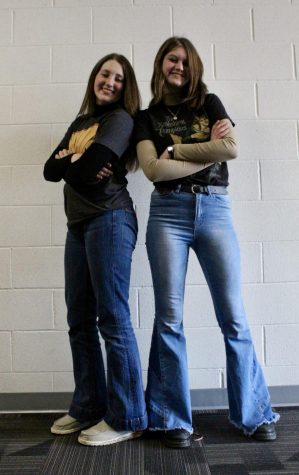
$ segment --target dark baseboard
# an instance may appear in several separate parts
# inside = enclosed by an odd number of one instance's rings
[[[6,393],[0,394],[0,412],[62,412],[66,411],[70,404],[72,393],[56,393]],[[228,407],[226,389],[200,389],[191,391],[192,409],[216,409]],[[299,386],[277,386],[269,388],[273,406],[299,406]]]
[[[27,411],[40,412],[65,411],[69,406],[72,394],[70,393],[54,392],[56,393],[6,393],[0,394],[0,412],[22,412]]]

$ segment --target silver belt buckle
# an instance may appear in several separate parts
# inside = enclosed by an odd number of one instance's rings
[[[191,184],[191,192],[194,194],[196,194],[195,190],[194,192],[194,187],[197,186],[193,184],[192,186]]]

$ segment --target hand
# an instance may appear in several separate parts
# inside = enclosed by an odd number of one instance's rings
[[[64,157],[72,153],[72,151],[67,149],[64,149],[60,151],[55,155],[55,159],[59,159]]]
[[[228,119],[221,119],[223,120],[219,120],[213,125],[211,133],[211,140],[220,139],[224,138],[232,129],[232,125],[230,120]]]
[[[170,159],[169,152],[168,154],[167,147],[162,154],[161,154],[159,158],[162,159]]]
[[[78,160],[81,156],[83,154],[79,153],[76,153],[72,155],[71,159],[71,163],[73,163]]]
[[[108,178],[113,175],[112,167],[111,163],[107,163],[106,167],[104,167],[97,173],[96,178],[100,181],[101,181],[105,178]]]

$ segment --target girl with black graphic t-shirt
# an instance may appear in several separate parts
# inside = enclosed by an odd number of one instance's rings
[[[227,162],[237,157],[237,146],[232,122],[218,97],[207,93],[207,89],[202,80],[203,66],[197,52],[191,42],[185,38],[172,37],[165,41],[157,53],[151,84],[153,98],[148,109],[137,115],[135,135],[139,162],[145,174],[155,185],[151,200],[146,242],[152,275],[155,297],[155,317],[150,355],[146,396],[150,430],[163,430],[163,440],[168,447],[181,448],[190,446],[190,436],[193,432],[185,338],[183,328],[183,310],[184,290],[189,250],[193,249],[201,266],[210,290],[218,323],[224,338],[227,367],[227,385],[230,421],[247,435],[263,441],[275,440],[276,436],[274,424],[280,416],[272,411],[268,391],[260,365],[257,360],[241,297],[240,260],[238,243],[231,219],[230,200],[227,192],[228,180]],[[209,350],[212,359],[220,350],[216,348]],[[207,352],[207,348],[203,345],[200,352]]]
[[[75,389],[68,414],[55,421],[50,430],[55,434],[67,434],[80,431],[78,440],[82,445],[98,446],[111,444],[140,436],[147,425],[147,419],[140,362],[137,344],[131,322],[128,301],[132,254],[136,245],[137,231],[137,222],[131,199],[127,190],[126,169],[129,157],[127,153],[133,127],[132,117],[139,108],[139,94],[134,72],[128,60],[120,54],[110,54],[101,59],[92,70],[79,114],[67,131],[65,136],[46,163],[44,169],[44,179],[52,181],[65,180],[64,194],[68,228],[65,249],[65,292],[70,343],[72,352]],[[107,361],[107,380],[105,371],[98,330],[105,342]]]

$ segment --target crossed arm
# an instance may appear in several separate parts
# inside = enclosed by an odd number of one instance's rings
[[[44,175],[47,180],[54,181],[60,181],[62,178],[71,185],[82,184],[96,184],[102,181],[104,177],[99,175],[99,171],[107,167],[107,171],[111,169],[113,164],[117,159],[116,155],[107,147],[94,143],[83,153],[74,153],[70,150],[65,148],[57,148],[46,163],[44,169]]]
[[[228,161],[237,157],[237,144],[233,128],[229,119],[223,119],[216,122],[213,127],[211,133],[211,140],[203,143],[185,144],[174,144],[174,160],[170,160],[167,148],[159,158],[154,143],[150,140],[144,140],[138,143],[137,148],[137,154],[140,165],[143,171],[149,180],[155,182],[172,180],[184,177],[198,172],[211,165],[211,163]]]

